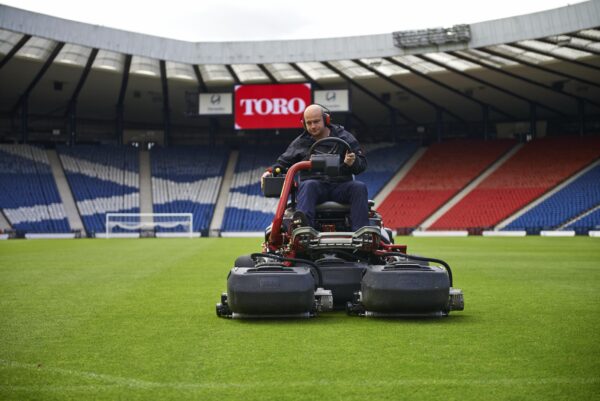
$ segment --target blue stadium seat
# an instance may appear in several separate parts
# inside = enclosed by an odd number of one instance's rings
[[[187,146],[166,148],[156,147],[151,150],[151,162],[153,197],[153,209],[155,213],[193,213],[193,232],[204,232],[208,230],[227,163],[229,151],[227,147],[215,147]],[[158,227],[157,231],[168,232],[176,229]]]
[[[562,225],[572,219],[586,211],[600,204],[600,164],[590,170],[556,193],[506,226],[503,230],[525,230],[532,233],[539,233],[540,230],[550,230]],[[593,217],[579,222],[577,226],[583,229],[588,222],[593,226]]]
[[[105,217],[107,212],[130,213],[139,213],[139,159],[137,149],[129,147],[108,145],[78,145],[73,147],[59,146],[57,150],[86,231],[90,234],[105,232]]]
[[[25,233],[62,233],[69,232],[70,228],[58,190],[45,151],[38,147],[26,145],[0,145],[0,207],[15,230]]]

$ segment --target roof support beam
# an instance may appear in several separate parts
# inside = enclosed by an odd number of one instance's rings
[[[69,137],[69,143],[71,146],[75,144],[76,138],[76,106],[79,95],[84,85],[91,70],[91,67],[98,53],[98,49],[94,48],[91,52],[86,64],[75,89],[73,92],[69,101],[67,111],[65,117],[68,117]]]
[[[577,60],[572,59],[559,55],[541,50],[533,48],[534,47],[525,46],[515,42],[509,44],[509,46],[521,49],[522,50],[531,52],[563,61],[569,63],[583,67],[592,69],[598,71],[600,70],[600,67],[587,63]],[[577,50],[583,51],[585,50],[578,49]]]
[[[160,60],[161,83],[162,85],[163,111],[164,142],[167,147],[170,143],[171,119],[169,97],[168,82],[166,72],[166,64],[165,60]]]
[[[127,54],[125,58],[123,73],[119,95],[116,106],[116,117],[115,119],[117,140],[120,145],[123,141],[124,111],[124,101],[127,88],[128,84],[129,75],[129,71],[131,66],[132,55]]]
[[[430,62],[444,68],[464,77],[472,80],[479,83],[492,88],[516,98],[529,104],[533,103],[540,107],[552,112],[553,113],[561,116],[566,117],[565,113],[550,106],[544,105],[540,103],[514,92],[488,81],[476,77],[472,75],[450,66],[437,61],[426,55],[418,55],[418,57],[428,62]]]
[[[600,51],[593,49],[583,47],[575,46],[571,44],[563,44],[558,42],[558,40],[554,41],[549,38],[538,38],[534,40],[541,42],[558,46],[575,50],[586,52],[597,55],[600,55]]]
[[[237,76],[233,70],[232,66],[227,64],[225,66],[229,73],[230,73],[234,80],[234,85],[240,85],[241,83],[240,79]]]
[[[440,109],[449,115],[461,122],[466,123],[466,120],[441,105],[430,100],[424,96],[389,77],[385,75],[373,67],[361,61],[361,60],[356,59],[352,61],[367,69],[394,86],[399,88],[407,92],[420,99],[436,110]]]
[[[323,89],[323,86],[313,79],[297,65],[294,63],[290,63],[290,65],[302,75],[303,75],[306,80],[311,83],[311,85],[317,88],[318,89]]]
[[[596,87],[600,87],[600,84],[595,83],[591,81],[586,80],[580,77],[575,76],[561,72],[529,62],[521,60],[515,57],[487,48],[478,48],[477,50],[496,56],[516,62],[520,64],[526,65],[530,67],[552,74],[566,78],[588,84],[588,85]]]
[[[29,85],[12,108],[11,114],[14,114],[26,99],[28,99],[30,94],[45,74],[64,45],[64,42],[59,42],[55,47],[50,55]]]
[[[201,92],[205,92],[207,91],[207,87],[203,79],[199,69],[198,65],[193,65],[193,69],[195,73],[199,88],[200,93]]]
[[[10,61],[15,54],[20,50],[31,37],[31,35],[24,35],[19,41],[0,62],[0,69],[9,61]]]
[[[264,65],[265,64],[257,64],[258,67],[265,73],[272,83],[277,84],[278,82],[277,80]]]
[[[346,81],[355,86],[377,102],[383,106],[388,109],[395,110],[397,114],[404,118],[408,122],[412,124],[417,124],[417,122],[405,114],[397,108],[392,106],[384,101],[378,96],[374,93],[362,85],[351,79],[348,75],[344,73],[340,70],[336,68],[328,62],[321,62],[339,75],[343,77]]]
[[[463,55],[457,52],[451,51],[447,53],[456,57],[481,66],[503,75],[505,75],[515,79],[523,81],[535,86],[543,88],[550,91],[570,98],[576,101],[580,101],[581,100],[586,101],[595,106],[600,108],[600,103],[594,102],[578,96],[569,93],[533,80],[516,74],[494,66],[492,66],[474,58]]]
[[[79,95],[91,70],[92,65],[97,55],[99,50],[96,48],[91,51],[86,64],[75,89],[69,101],[69,106],[76,103]]]
[[[23,143],[26,143],[28,139],[28,128],[29,100],[30,94],[45,74],[64,45],[64,42],[58,42],[49,57],[25,90],[21,95],[18,100],[12,108],[10,113],[13,117],[20,108],[21,110],[21,139]]]
[[[567,34],[565,35],[567,35],[578,38],[588,40],[595,41],[596,39],[587,35],[581,33],[581,31],[574,31],[576,32],[571,32]]]
[[[390,57],[384,59],[392,63],[412,72],[412,73],[441,87],[463,98],[478,104],[483,107],[486,107],[509,119],[515,120],[517,118],[515,116],[496,107],[469,96],[454,88],[417,70],[409,66]]]

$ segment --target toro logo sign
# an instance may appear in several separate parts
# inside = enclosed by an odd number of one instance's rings
[[[235,87],[235,129],[297,128],[301,125],[300,121],[304,110],[311,102],[311,84],[282,84],[280,85],[239,85]]]

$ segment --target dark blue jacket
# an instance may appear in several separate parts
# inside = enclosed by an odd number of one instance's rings
[[[336,137],[342,139],[348,143],[356,156],[354,164],[350,167],[343,163],[345,153],[345,149],[340,149],[340,175],[336,177],[327,177],[322,174],[305,171],[301,173],[301,179],[328,179],[332,181],[345,181],[352,180],[352,174],[356,175],[361,173],[367,169],[367,160],[364,153],[355,137],[340,125],[332,124],[328,126],[330,130],[330,137]],[[309,159],[308,149],[316,142],[308,132],[303,131],[303,133],[293,140],[284,153],[279,156],[276,163],[271,167],[274,171],[275,167],[279,167],[284,171],[297,162]]]

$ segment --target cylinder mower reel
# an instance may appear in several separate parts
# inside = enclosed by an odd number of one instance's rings
[[[315,280],[309,268],[303,267],[262,266],[255,268],[236,267],[232,269],[227,281],[227,293],[221,294],[221,302],[216,305],[217,316],[233,318],[304,318],[314,317],[320,312],[330,311],[333,307],[333,299],[331,291],[320,288],[315,288]]]
[[[390,317],[429,317],[446,316],[453,310],[460,311],[464,309],[463,291],[451,287],[448,271],[444,268],[436,266],[427,266],[411,263],[400,263],[395,265],[377,266],[368,266],[361,282],[361,290],[354,293],[353,300],[347,303],[347,311],[348,315]]]

